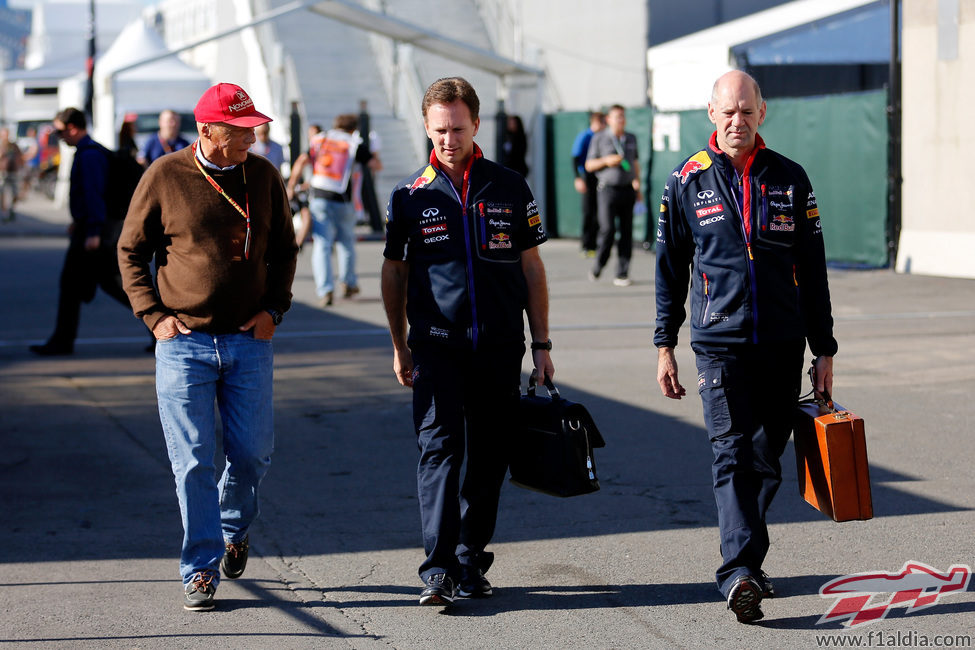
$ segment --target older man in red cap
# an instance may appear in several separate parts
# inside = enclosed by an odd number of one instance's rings
[[[161,158],[146,171],[133,197],[119,243],[119,259],[123,282],[134,312],[156,336],[156,387],[160,418],[174,472],[184,532],[180,565],[185,610],[212,610],[220,573],[232,580],[243,574],[249,550],[248,530],[258,513],[258,487],[268,468],[273,447],[271,338],[290,305],[297,250],[288,199],[281,176],[267,159],[247,152],[255,140],[254,127],[271,120],[257,111],[251,98],[237,85],[222,82],[207,90],[194,110],[199,138],[189,147]],[[217,403],[222,423],[222,450],[226,458],[222,477],[216,481],[217,430],[213,403]],[[149,266],[155,257],[155,279]]]

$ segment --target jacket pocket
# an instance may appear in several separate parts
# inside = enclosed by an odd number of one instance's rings
[[[486,201],[477,201],[473,206],[475,214],[475,228],[478,255],[481,259],[492,262],[520,262],[520,250],[515,242],[514,211],[514,204]]]
[[[781,186],[773,185],[767,186],[761,185],[758,226],[758,241],[764,244],[780,247],[788,247],[793,245],[795,240],[796,222],[794,203],[794,186]]]
[[[722,367],[718,366],[702,368],[698,376],[698,387],[704,408],[706,423],[710,437],[715,438],[729,432],[731,428],[731,420],[727,382]]]

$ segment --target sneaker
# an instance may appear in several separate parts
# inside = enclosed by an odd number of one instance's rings
[[[424,580],[426,586],[421,593],[419,601],[420,605],[439,605],[444,606],[452,604],[456,595],[454,582],[446,573],[438,573],[430,576]]]
[[[762,599],[762,588],[752,576],[744,575],[738,577],[733,584],[728,597],[728,609],[732,609],[739,623],[751,623],[761,619],[764,615],[759,605]]]
[[[757,580],[762,588],[762,599],[771,598],[775,598],[775,590],[772,582],[769,576],[763,570],[760,577]]]
[[[319,299],[319,306],[324,308],[333,305],[334,299],[333,292],[329,291],[324,296]]]
[[[484,577],[483,572],[479,569],[471,567],[462,567],[460,582],[458,589],[458,595],[467,598],[484,598],[492,596],[493,592],[490,582]]]
[[[208,572],[198,572],[192,576],[191,581],[185,585],[184,591],[183,608],[189,611],[207,611],[214,608],[214,598],[216,587],[213,583],[214,575]]]
[[[599,276],[599,274],[591,270],[588,273],[588,278],[590,282],[594,282],[598,280]]]
[[[618,277],[614,279],[613,284],[619,287],[627,287],[632,285],[632,281],[628,277],[622,276],[623,277]]]
[[[33,345],[29,346],[29,350],[33,353],[39,356],[64,356],[73,354],[73,344],[61,344],[49,341],[42,345]]]
[[[343,296],[345,298],[351,298],[360,293],[360,290],[358,286],[354,286],[346,285]]]
[[[225,577],[229,579],[237,579],[242,575],[245,569],[248,557],[249,549],[249,537],[246,537],[239,542],[233,543],[226,543],[225,554],[221,562],[221,568]]]

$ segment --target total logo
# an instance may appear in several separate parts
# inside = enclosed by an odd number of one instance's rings
[[[719,204],[706,207],[696,210],[696,217],[701,218],[720,213],[724,211],[723,204]]]
[[[447,228],[446,224],[441,223],[433,226],[425,227],[421,229],[421,234],[425,236],[434,234],[440,232],[446,232]]]

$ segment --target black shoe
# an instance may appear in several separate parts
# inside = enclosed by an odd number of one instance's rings
[[[29,350],[33,353],[40,356],[63,356],[73,354],[73,344],[60,344],[49,341],[42,345],[33,345],[29,346]]]
[[[733,610],[739,623],[751,623],[761,619],[764,615],[759,605],[762,599],[762,588],[752,576],[745,575],[737,577],[728,595],[728,608]]]
[[[419,603],[422,605],[439,605],[444,606],[452,604],[455,598],[455,587],[454,582],[446,573],[441,573],[430,576],[424,580],[426,587],[421,593]]]
[[[491,583],[484,577],[483,572],[479,569],[471,567],[463,567],[461,571],[460,583],[458,589],[458,596],[468,598],[484,598],[492,596],[493,593]]]
[[[213,583],[214,575],[207,572],[199,572],[194,574],[190,582],[185,586],[184,591],[183,606],[185,610],[192,611],[207,611],[214,608],[214,597],[216,588]]]
[[[757,580],[762,588],[762,599],[775,598],[775,590],[772,582],[769,576],[763,570],[760,577]]]
[[[242,541],[235,543],[227,543],[224,557],[221,562],[221,568],[224,575],[227,579],[237,579],[242,575],[245,569],[248,557],[249,549],[249,537],[245,537]]]

